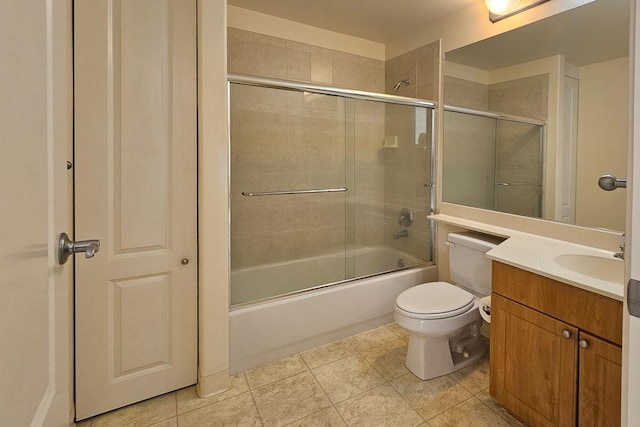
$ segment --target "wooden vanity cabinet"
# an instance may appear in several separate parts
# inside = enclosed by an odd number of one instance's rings
[[[621,302],[494,261],[493,265],[490,367],[490,394],[513,415],[531,426],[615,426],[620,424],[622,311]]]
[[[621,364],[622,354],[621,347],[584,332],[580,331],[579,336],[579,376],[578,399],[578,426],[620,426],[620,416],[621,404],[620,400],[621,388]]]

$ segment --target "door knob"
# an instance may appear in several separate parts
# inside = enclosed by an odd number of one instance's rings
[[[606,191],[610,191],[614,190],[618,188],[626,188],[627,180],[626,178],[618,178],[612,175],[604,175],[598,179],[598,184],[600,188]]]
[[[61,266],[66,263],[70,255],[77,253],[84,252],[86,258],[92,258],[100,248],[100,240],[71,241],[66,233],[61,233],[58,243],[58,261]]]

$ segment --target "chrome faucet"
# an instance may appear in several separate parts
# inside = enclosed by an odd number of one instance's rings
[[[401,231],[397,231],[393,233],[393,238],[396,240],[400,238],[404,238],[408,237],[408,230],[403,230]]]
[[[622,242],[619,247],[620,251],[621,252],[615,252],[613,256],[617,258],[624,259],[624,255],[626,243],[626,233],[623,233],[622,236]]]

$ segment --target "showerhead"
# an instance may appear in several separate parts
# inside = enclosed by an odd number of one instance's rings
[[[397,82],[393,87],[393,91],[395,91],[397,92],[402,84],[409,85],[410,85],[411,81],[409,79],[405,79]]]

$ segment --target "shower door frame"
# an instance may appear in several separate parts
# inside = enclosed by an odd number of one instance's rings
[[[435,186],[436,166],[436,146],[438,103],[434,101],[372,92],[347,89],[301,82],[236,73],[228,73],[227,78],[228,92],[228,122],[230,127],[231,117],[231,84],[237,84],[265,88],[298,91],[326,95],[338,96],[343,98],[425,108],[428,114],[427,121],[430,125],[430,166],[429,182],[424,184],[430,187],[429,205],[428,209],[430,214],[434,214],[436,206],[436,190]],[[434,264],[435,225],[433,221],[430,221],[429,250],[430,260],[408,267],[355,277],[335,282],[327,283],[283,294],[244,303],[235,304],[231,307],[241,307],[278,299],[350,282],[393,272]],[[231,135],[229,132],[227,141],[229,157],[227,161],[231,170]],[[228,221],[229,237],[231,233],[232,203],[229,203]],[[231,179],[228,183],[228,197],[231,198]],[[231,254],[231,238],[228,242],[228,250]],[[229,274],[231,274],[231,260],[229,260]],[[333,190],[347,191],[347,189],[330,189]]]

